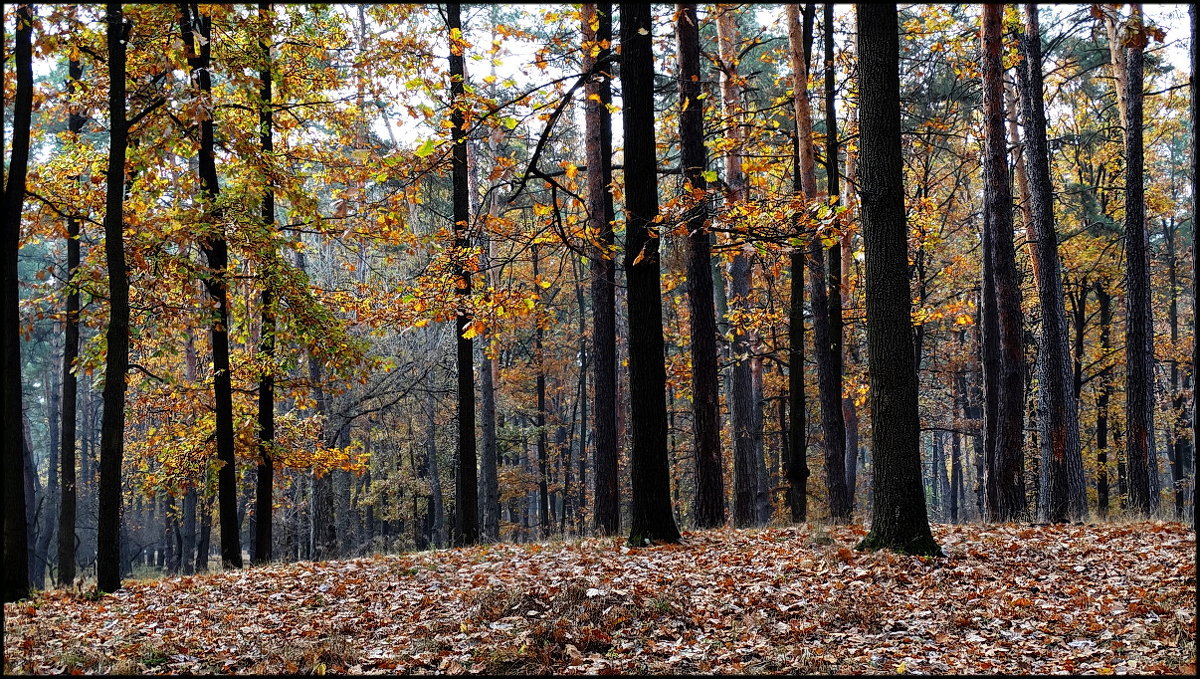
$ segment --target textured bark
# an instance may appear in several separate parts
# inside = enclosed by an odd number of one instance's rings
[[[590,289],[593,317],[592,342],[594,397],[594,526],[602,535],[616,535],[620,530],[620,513],[618,487],[618,454],[615,278],[616,268],[612,222],[615,218],[612,195],[609,188],[612,182],[612,141],[611,118],[607,106],[612,100],[611,75],[612,3],[589,3],[583,5],[583,39],[598,42],[598,56],[585,55],[584,69],[598,70],[585,86],[588,97],[584,104],[587,164],[589,169],[587,185],[588,227],[595,239],[590,270],[591,282]],[[598,27],[592,31],[593,20]]]
[[[210,337],[213,365],[214,413],[217,456],[221,464],[218,474],[218,505],[221,534],[222,560],[226,567],[241,568],[240,529],[237,516],[236,469],[229,339],[230,314],[228,296],[228,248],[221,217],[215,205],[220,191],[216,162],[215,125],[212,117],[206,117],[200,124],[200,139],[198,157],[201,207],[208,213],[214,232],[201,240],[200,246],[205,256],[209,271],[203,279],[206,290],[217,306],[210,323]],[[208,101],[212,97],[211,58],[212,18],[201,13],[199,3],[181,3],[180,31],[186,48],[193,81],[197,84],[200,97]]]
[[[1135,513],[1146,515],[1158,508],[1157,469],[1155,462],[1153,407],[1153,346],[1148,235],[1145,225],[1143,126],[1143,47],[1134,38],[1126,51],[1126,106],[1125,145],[1126,165],[1125,188],[1125,241],[1126,263],[1125,271],[1126,307],[1126,450],[1130,507]],[[1140,30],[1140,5],[1134,3],[1131,30]]]
[[[1192,138],[1192,183],[1193,227],[1192,231],[1193,273],[1192,299],[1193,319],[1193,384],[1200,389],[1200,342],[1195,333],[1198,302],[1197,290],[1200,286],[1200,276],[1197,272],[1197,260],[1200,260],[1200,240],[1196,237],[1200,229],[1196,228],[1197,206],[1200,206],[1200,154],[1197,150],[1200,145],[1197,140],[1197,130],[1193,121]],[[1200,33],[1200,14],[1194,4],[1191,8],[1191,71],[1194,75],[1200,71],[1200,50],[1197,46],[1197,37]],[[1200,450],[1200,407],[1200,399],[1193,395],[1192,431],[1193,451]],[[1200,79],[1193,75],[1191,82],[1191,120],[1196,121],[1199,107],[1197,101],[1200,97]],[[1196,483],[1195,474],[1194,464],[1191,488],[1192,529],[1196,529],[1195,500]]]
[[[761,415],[755,393],[752,360],[754,337],[743,327],[735,327],[732,350],[733,356],[730,402],[733,423],[734,457],[734,497],[733,520],[736,527],[756,526],[766,520],[760,513],[758,465],[755,458],[761,449]],[[726,136],[734,142],[725,158],[725,182],[728,188],[726,202],[731,205],[747,200],[747,182],[743,169],[741,154],[744,144],[744,135],[741,129],[741,88],[737,81],[737,45],[739,41],[732,6],[724,5],[717,9],[717,29],[722,70],[721,81],[724,114],[728,121],[729,131]],[[752,285],[752,259],[740,249],[730,263],[730,306],[744,317],[752,313],[749,302]]]
[[[456,325],[458,431],[455,506],[454,544],[460,546],[476,544],[479,540],[474,378],[473,367],[473,341],[463,336],[472,320],[465,307],[457,311]],[[462,102],[465,96],[464,47],[452,38],[449,58],[453,157],[452,162],[454,245],[459,254],[455,272],[458,279],[457,294],[465,298],[471,291],[470,273],[462,262],[470,245],[469,238],[470,225],[465,118]],[[447,4],[447,29],[451,36],[462,34],[461,7],[458,3]]]
[[[1053,196],[1046,131],[1040,37],[1036,4],[1026,4],[1025,9],[1025,31],[1021,40],[1023,60],[1018,68],[1026,171],[1029,179],[1030,235],[1036,242],[1039,264],[1037,279],[1039,304],[1042,320],[1039,349],[1039,396],[1045,416],[1043,435],[1047,440],[1050,460],[1043,462],[1048,468],[1048,486],[1040,489],[1047,501],[1039,503],[1045,521],[1079,520],[1087,511],[1078,425],[1078,406],[1071,386],[1072,370],[1052,200]]]
[[[990,276],[985,277],[982,295],[991,296],[985,332],[992,334],[985,341],[995,358],[995,366],[985,372],[992,380],[985,380],[985,397],[992,406],[987,411],[995,416],[995,423],[987,428],[994,435],[993,448],[986,465],[986,496],[988,521],[1015,521],[1026,509],[1023,478],[1024,456],[1024,364],[1019,280],[1013,243],[1012,196],[1008,165],[1001,52],[1002,30],[1002,5],[989,4],[982,7],[982,57],[984,140],[983,169],[984,174],[985,234],[984,256],[989,259]]]
[[[268,366],[260,378],[258,395],[259,459],[256,471],[256,495],[253,563],[264,563],[272,560],[273,494],[273,461],[271,453],[275,432],[274,409],[275,305],[269,281],[263,280],[261,296],[261,337],[259,349]],[[259,73],[261,105],[259,112],[260,144],[264,157],[268,159],[273,152],[273,131],[271,45],[265,33],[259,44],[262,66]],[[274,190],[267,172],[260,217],[268,234],[273,230],[275,222],[275,201]],[[266,32],[271,25],[272,3],[258,3],[258,10]]]
[[[539,531],[542,538],[546,539],[550,537],[552,525],[548,487],[549,483],[546,420],[546,378],[544,364],[544,331],[541,320],[535,312],[533,320],[534,324],[533,361],[535,369],[535,383],[536,403],[535,426],[537,430],[536,446],[538,489],[538,505]],[[533,291],[536,309],[542,309],[538,248],[535,242],[531,247],[533,282]]]
[[[622,4],[620,32],[622,65],[620,75],[624,100],[622,115],[625,144],[626,248],[624,262],[626,272],[629,333],[629,377],[630,401],[635,404],[630,417],[632,427],[630,545],[639,547],[652,542],[676,543],[681,539],[672,512],[667,448],[666,379],[660,281],[659,238],[649,237],[658,209],[653,94],[653,41],[650,5]]]
[[[1103,368],[1099,376],[1099,386],[1097,396],[1096,432],[1097,460],[1097,487],[1098,503],[1097,507],[1099,518],[1104,519],[1109,516],[1110,492],[1108,473],[1109,423],[1109,404],[1113,392],[1112,379],[1112,365]],[[1099,339],[1101,355],[1107,355],[1111,351],[1110,340],[1110,329],[1112,325],[1112,297],[1102,280],[1095,283],[1099,312]]]
[[[59,509],[58,552],[57,556],[58,584],[65,586],[74,582],[76,571],[76,531],[77,497],[76,456],[78,386],[73,367],[79,351],[79,327],[80,293],[74,279],[80,264],[80,220],[72,215],[67,220],[67,273],[62,380],[60,504]],[[80,61],[73,60],[68,63],[67,95],[74,95],[75,84],[83,75]],[[74,110],[68,116],[68,129],[74,140],[82,129],[86,118]]]
[[[696,526],[702,528],[718,527],[725,522],[725,506],[723,472],[723,456],[720,445],[720,413],[715,320],[710,234],[707,225],[707,203],[700,192],[707,191],[707,183],[703,176],[707,163],[703,132],[703,104],[701,100],[699,30],[695,4],[681,4],[676,21],[679,64],[680,130],[681,159],[685,180],[693,193],[702,197],[691,209],[688,225],[687,264],[688,299],[691,322],[691,350],[696,493],[692,512]]]
[[[858,544],[858,549],[886,548],[910,554],[941,555],[941,551],[931,535],[922,485],[917,394],[917,376],[913,348],[900,125],[899,72],[899,27],[895,4],[857,4],[856,11],[859,59],[860,125],[859,189],[866,260],[866,312],[874,468],[872,522],[869,534]]]
[[[500,508],[499,504],[498,455],[496,396],[499,381],[497,361],[489,356],[485,346],[480,362],[479,374],[480,414],[479,505],[480,540],[499,541]],[[480,230],[481,268],[486,271],[488,285],[494,288],[499,286],[499,272],[495,257],[493,241],[487,237],[486,230]],[[470,190],[473,214],[482,211],[479,205],[477,146],[469,146],[468,150],[476,151],[471,155]],[[499,217],[498,201],[491,200],[488,207],[488,219]],[[498,129],[493,134],[491,141],[498,147],[501,137]]]
[[[126,42],[132,24],[125,20],[119,3],[109,3],[107,7],[107,39],[110,86],[109,97],[109,125],[110,133],[104,225],[106,265],[109,279],[110,318],[106,333],[107,347],[103,394],[103,412],[101,428],[100,471],[97,548],[97,589],[102,592],[113,592],[121,587],[121,511],[122,507],[121,474],[125,412],[126,377],[129,359],[129,286],[123,240],[123,206],[125,186],[125,154],[127,146],[125,67],[126,63]]]
[[[1171,360],[1170,379],[1172,411],[1177,414],[1171,428],[1172,436],[1169,444],[1171,477],[1174,496],[1174,510],[1176,519],[1183,520],[1187,501],[1186,482],[1192,452],[1190,439],[1186,438],[1186,433],[1191,427],[1188,415],[1184,409],[1184,397],[1180,387],[1179,361]],[[1171,342],[1174,347],[1179,339],[1178,285],[1176,244],[1177,228],[1173,217],[1163,222],[1163,233],[1166,250],[1169,295],[1168,318]],[[1183,375],[1183,387],[1185,391],[1189,386],[1187,376]]]

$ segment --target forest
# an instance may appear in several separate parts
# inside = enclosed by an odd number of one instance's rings
[[[260,4],[5,4],[2,337],[4,673],[1195,673],[1196,197],[1197,10],[1183,4]]]

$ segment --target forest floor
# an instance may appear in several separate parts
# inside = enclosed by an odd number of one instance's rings
[[[795,527],[686,533],[683,545],[628,549],[615,537],[517,545],[505,544],[334,561],[289,563],[211,574],[132,582],[115,594],[99,597],[56,589],[4,608],[4,673],[373,673],[602,674],[783,673],[794,674],[1093,673],[1194,673],[1196,653],[1196,534],[1181,523],[1149,522],[1087,525],[934,525],[945,559],[854,552],[864,527]]]

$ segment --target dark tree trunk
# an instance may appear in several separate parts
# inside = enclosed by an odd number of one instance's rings
[[[913,349],[906,220],[904,203],[899,90],[899,30],[896,6],[889,4],[858,4],[856,8],[859,54],[860,130],[860,156],[859,179],[866,258],[866,308],[874,470],[871,532],[857,545],[860,550],[886,548],[910,554],[941,555],[941,551],[931,535],[921,481],[920,440],[916,367]]]
[[[479,540],[478,517],[478,491],[476,449],[474,380],[472,340],[463,336],[472,322],[468,310],[460,307],[456,319],[458,429],[454,545],[474,545]],[[452,169],[455,248],[459,253],[456,260],[457,294],[464,299],[471,294],[470,273],[465,266],[466,250],[470,247],[469,234],[470,224],[465,116],[463,100],[465,95],[464,45],[452,37],[449,59],[451,81],[450,92],[453,107],[451,117],[453,150]],[[456,3],[447,4],[447,29],[452,36],[456,33],[461,36],[461,6]]]
[[[1108,471],[1109,425],[1109,406],[1112,393],[1112,366],[1104,366],[1099,376],[1099,387],[1097,395],[1096,434],[1097,458],[1097,476],[1098,514],[1100,519],[1106,519],[1109,513],[1110,493]],[[1099,339],[1101,356],[1107,356],[1110,351],[1110,330],[1112,323],[1112,297],[1103,281],[1097,280],[1095,286],[1099,309]]]
[[[213,365],[215,435],[218,461],[222,464],[218,472],[218,506],[220,518],[222,560],[227,568],[241,568],[242,562],[237,507],[236,468],[229,338],[228,261],[228,246],[216,203],[220,189],[216,167],[215,124],[211,116],[201,121],[198,160],[201,208],[211,215],[214,232],[203,237],[200,244],[210,270],[202,277],[206,290],[216,304],[216,311],[211,320],[210,331]],[[212,18],[201,13],[197,3],[182,3],[180,30],[187,52],[193,80],[198,86],[199,96],[207,100],[212,97],[211,58]]]
[[[1200,155],[1197,151],[1198,146],[1196,125],[1197,115],[1199,107],[1197,102],[1200,97],[1200,79],[1193,75],[1191,82],[1191,118],[1193,122],[1192,137],[1192,188],[1193,226],[1192,230],[1193,274],[1192,300],[1193,318],[1193,379],[1194,389],[1200,389],[1200,339],[1195,335],[1198,296],[1197,291],[1200,286],[1200,276],[1197,272],[1197,263],[1200,259],[1200,238],[1196,237],[1200,229],[1196,229],[1198,205],[1200,207]],[[1193,4],[1191,8],[1191,72],[1195,74],[1200,71],[1200,50],[1197,46],[1197,38],[1200,33],[1200,13]],[[1200,450],[1200,401],[1194,394],[1193,398],[1192,431],[1193,451]],[[1195,474],[1195,465],[1193,465],[1191,496],[1192,526],[1196,529],[1195,500],[1196,481]]]
[[[597,57],[585,56],[585,69],[598,71],[585,85],[588,97],[585,103],[586,151],[589,170],[587,184],[588,224],[595,236],[590,272],[593,319],[594,413],[594,526],[602,535],[616,535],[620,530],[620,510],[618,496],[617,380],[614,236],[612,226],[614,215],[613,199],[609,188],[612,181],[612,140],[611,117],[607,107],[612,101],[611,82],[611,47],[612,31],[612,3],[584,4],[583,39],[598,42]]]
[[[1172,485],[1174,492],[1174,510],[1177,520],[1183,520],[1187,497],[1185,486],[1191,451],[1191,443],[1185,433],[1192,427],[1184,407],[1184,397],[1180,387],[1179,361],[1172,359],[1170,363],[1170,379],[1172,411],[1174,415],[1171,439],[1169,443]],[[1169,293],[1168,318],[1172,347],[1177,344],[1179,337],[1178,289],[1176,244],[1177,229],[1173,217],[1163,223],[1163,232],[1166,249]],[[1183,389],[1189,387],[1186,374],[1183,378]]]
[[[264,276],[261,295],[261,334],[260,349],[268,366],[260,378],[258,395],[259,455],[257,474],[253,563],[268,563],[273,557],[272,545],[273,461],[271,453],[275,432],[274,408],[275,305],[271,289],[271,282]],[[259,42],[262,64],[259,75],[261,83],[260,87],[261,107],[259,113],[260,143],[266,163],[273,152],[273,130],[271,44],[266,37]],[[268,178],[264,191],[261,215],[266,233],[271,234],[274,228],[275,216],[275,199],[273,186]],[[273,8],[271,3],[258,3],[259,16],[264,24],[264,37],[272,23]]]
[[[1048,464],[1048,485],[1039,491],[1046,494],[1046,501],[1038,503],[1045,513],[1042,520],[1055,521],[1077,520],[1085,516],[1087,511],[1077,416],[1078,410],[1072,387],[1072,369],[1052,201],[1053,197],[1046,132],[1040,36],[1036,4],[1026,4],[1025,9],[1025,32],[1021,41],[1023,60],[1018,69],[1023,124],[1025,133],[1024,156],[1030,187],[1029,195],[1031,236],[1036,242],[1037,277],[1042,326],[1039,349],[1039,394],[1046,417],[1044,429],[1050,459],[1042,464]]]
[[[542,308],[540,296],[541,286],[537,243],[531,245],[532,269],[534,280],[533,289],[535,301],[533,359],[535,370],[536,411],[535,424],[537,430],[536,449],[537,463],[539,532],[542,538],[547,539],[551,536],[552,521],[550,517],[549,480],[546,422],[546,381],[544,363],[544,331],[541,320],[537,314]]]
[[[688,256],[687,263],[688,299],[691,322],[691,349],[696,492],[693,511],[694,520],[698,528],[717,527],[725,523],[725,506],[723,472],[723,457],[720,445],[720,411],[717,367],[716,328],[711,261],[710,233],[706,226],[707,201],[701,192],[708,190],[703,174],[707,167],[703,130],[703,104],[701,100],[699,30],[695,4],[681,4],[676,21],[679,63],[680,129],[681,160],[685,178],[692,192],[700,198],[691,209],[688,225]]]
[[[631,524],[628,542],[635,547],[657,542],[676,543],[681,538],[672,512],[667,448],[666,383],[659,253],[660,239],[649,237],[658,211],[653,92],[653,41],[650,5],[627,3],[621,5],[621,82],[624,101],[622,113],[625,144],[625,190],[627,213],[625,261],[629,331],[629,384],[631,402],[637,404],[631,414],[632,436],[631,465]]]
[[[29,537],[26,522],[26,503],[33,500],[26,496],[24,486],[22,381],[21,376],[18,250],[29,154],[33,96],[32,35],[33,10],[31,5],[23,4],[18,7],[14,54],[16,84],[10,164],[4,194],[3,261],[2,316],[3,382],[1,387],[3,428],[3,496],[4,526],[2,559],[4,564],[3,602],[15,601],[29,595],[28,546]]]
[[[993,331],[995,339],[989,338],[995,352],[996,366],[984,373],[994,375],[995,381],[985,381],[985,398],[994,404],[995,424],[988,427],[994,434],[994,450],[986,468],[988,521],[1015,521],[1025,510],[1023,469],[1024,463],[1024,364],[1019,280],[1013,243],[1012,194],[1008,165],[1002,62],[1002,6],[987,3],[982,10],[983,55],[982,65],[985,151],[983,157],[986,217],[984,256],[990,260],[990,287],[986,279],[982,295],[989,296],[996,323],[985,324],[985,331]]]
[[[110,85],[109,99],[110,143],[107,174],[106,211],[104,221],[106,262],[109,278],[110,318],[106,334],[107,350],[103,395],[103,415],[101,427],[100,478],[97,545],[97,588],[103,592],[113,592],[121,587],[121,527],[122,491],[121,487],[126,379],[129,357],[129,286],[123,242],[123,206],[125,186],[125,153],[127,145],[125,84],[126,43],[132,24],[124,19],[120,4],[110,3],[107,9],[107,36]]]
[[[1131,510],[1145,516],[1158,508],[1158,500],[1153,427],[1153,348],[1149,258],[1147,250],[1148,235],[1145,225],[1143,130],[1143,46],[1137,43],[1140,36],[1130,36],[1135,39],[1126,50],[1126,111],[1125,244],[1126,260],[1125,277],[1127,321],[1126,326],[1126,444]],[[1140,5],[1134,3],[1130,30],[1140,33]]]
[[[789,314],[788,405],[790,416],[790,428],[788,445],[785,458],[785,474],[788,480],[787,498],[793,523],[807,521],[807,480],[810,475],[806,455],[806,400],[804,376],[804,253],[799,247],[795,247],[789,257],[789,267],[791,272]],[[798,149],[798,136],[793,136],[793,167],[799,168]],[[793,171],[793,190],[799,192],[802,188],[799,171]],[[796,236],[800,236],[798,225]]]
[[[79,347],[79,323],[80,295],[75,276],[80,264],[80,220],[72,215],[67,220],[67,260],[66,285],[67,289],[64,328],[64,339],[62,381],[60,505],[58,539],[58,583],[64,587],[75,580],[77,494],[76,459],[77,379],[73,370]],[[83,76],[80,61],[72,60],[69,64],[67,87],[68,95],[74,95],[75,83]],[[82,129],[86,118],[74,110],[68,117],[68,129],[74,141]]]

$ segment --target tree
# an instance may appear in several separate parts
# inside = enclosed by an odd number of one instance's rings
[[[197,162],[200,189],[199,204],[210,222],[200,243],[209,270],[202,278],[207,293],[217,306],[209,327],[213,366],[214,419],[217,457],[221,464],[218,474],[218,503],[222,561],[227,567],[240,568],[242,564],[237,503],[235,440],[229,332],[230,322],[228,277],[229,273],[229,250],[222,221],[222,209],[217,205],[220,189],[216,161],[215,122],[212,115],[205,115],[199,123],[200,135]],[[180,28],[194,82],[202,100],[211,101],[212,93],[212,16],[201,13],[198,3],[180,3]]]
[[[80,266],[80,218],[74,214],[67,217],[67,237],[66,242],[67,258],[66,285],[67,291],[65,308],[62,371],[61,451],[60,496],[57,561],[58,568],[57,579],[60,586],[70,585],[75,579],[76,549],[77,481],[76,470],[77,412],[78,394],[75,364],[79,352],[80,330],[79,318],[80,298],[78,283],[75,278]],[[68,68],[67,93],[73,94],[82,75],[82,64],[77,60],[70,60]],[[79,111],[72,110],[68,118],[68,130],[77,141],[86,119]]]
[[[653,93],[653,42],[650,4],[621,3],[620,39],[622,48],[620,76],[624,102],[622,112],[625,152],[624,174],[627,219],[625,262],[629,332],[629,374],[632,440],[631,461],[631,523],[628,541],[631,546],[641,546],[656,542],[676,543],[681,539],[672,512],[667,444],[666,379],[660,282],[659,237],[652,237],[659,212],[657,188]]]
[[[723,457],[720,445],[720,411],[716,338],[717,334],[713,296],[710,233],[706,227],[707,209],[705,172],[707,164],[703,131],[703,105],[701,100],[699,28],[695,4],[680,4],[677,9],[676,22],[679,61],[680,133],[681,160],[686,184],[695,202],[690,209],[687,268],[689,310],[691,321],[691,344],[696,486],[693,514],[697,527],[707,528],[721,526],[725,520]]]
[[[584,3],[583,8],[584,41],[594,43],[594,57],[589,50],[584,61],[585,72],[595,71],[586,84],[585,118],[586,156],[589,169],[587,184],[587,221],[595,239],[590,268],[593,323],[592,334],[592,361],[594,373],[594,525],[603,535],[614,535],[620,531],[620,511],[618,498],[617,383],[614,237],[612,223],[615,218],[612,195],[609,188],[612,182],[612,141],[611,118],[608,107],[611,103],[612,3]]]
[[[1200,179],[1200,156],[1197,151],[1198,146],[1196,126],[1193,122],[1192,135],[1192,213],[1193,257],[1193,385],[1200,385],[1200,368],[1200,340],[1195,333],[1197,310],[1197,290],[1200,285],[1200,275],[1196,272],[1200,241],[1197,237],[1197,207],[1200,203],[1200,188],[1197,184]],[[1191,24],[1191,68],[1193,76],[1191,80],[1191,119],[1196,122],[1198,109],[1197,101],[1200,97],[1200,79],[1194,75],[1200,71],[1200,52],[1197,48],[1197,37],[1200,33],[1200,15],[1194,5],[1190,8]],[[1192,435],[1193,455],[1200,453],[1200,409],[1196,406],[1200,402],[1200,398],[1193,397]],[[1196,465],[1193,463],[1193,470],[1191,506],[1193,530],[1196,528],[1195,501],[1196,479]]]
[[[106,16],[109,78],[109,146],[104,224],[106,265],[109,281],[110,317],[106,332],[107,352],[104,377],[100,454],[100,476],[97,548],[97,588],[103,592],[113,592],[121,587],[121,535],[122,488],[121,475],[124,446],[126,381],[129,363],[129,285],[124,243],[125,156],[128,143],[126,112],[126,46],[133,24],[124,18],[120,3],[108,3]]]
[[[872,523],[869,534],[858,544],[857,549],[890,549],[908,554],[941,555],[941,551],[932,536],[927,517],[921,471],[916,367],[913,347],[906,222],[903,187],[899,87],[899,29],[896,8],[889,4],[856,4],[859,64],[860,124],[859,189],[866,260],[866,312],[874,473]]]
[[[256,563],[269,562],[272,558],[272,540],[274,463],[271,449],[274,443],[275,432],[274,369],[276,323],[275,318],[275,303],[269,280],[263,280],[261,295],[261,331],[260,350],[267,362],[259,381],[258,423],[259,433],[255,515],[254,554],[252,561]],[[259,110],[260,146],[265,162],[269,162],[273,149],[272,71],[270,38],[272,3],[260,2],[258,8],[263,33],[259,42],[262,64],[259,72],[261,100]],[[264,185],[261,213],[264,229],[268,234],[273,230],[275,221],[275,193],[269,177]]]
[[[455,316],[457,365],[458,435],[454,540],[455,545],[471,545],[478,542],[478,489],[476,461],[475,406],[472,338],[466,334],[472,320],[466,308],[460,308]],[[453,209],[456,259],[457,294],[463,299],[471,293],[471,277],[465,261],[468,256],[470,223],[465,112],[465,74],[463,53],[466,45],[462,35],[461,8],[458,3],[449,3],[446,12],[450,47],[450,83],[452,154]]]
[[[4,490],[3,562],[5,567],[3,593],[3,602],[15,601],[29,595],[28,541],[29,537],[26,522],[27,501],[24,484],[25,476],[20,338],[18,255],[30,146],[30,131],[33,103],[32,41],[33,10],[31,5],[23,4],[18,7],[15,34],[14,64],[17,84],[13,118],[12,148],[7,179],[4,189],[4,218],[2,252],[2,317],[3,383],[0,387],[3,431],[3,446]]]
[[[734,436],[734,497],[733,518],[735,526],[742,527],[766,523],[769,506],[762,490],[765,481],[760,475],[762,426],[760,405],[761,393],[755,388],[754,369],[754,336],[744,320],[734,324],[732,353],[734,357],[730,390],[730,399]],[[721,68],[721,82],[724,112],[731,121],[727,137],[732,143],[725,160],[725,183],[728,187],[727,202],[732,207],[748,200],[748,184],[742,163],[745,141],[741,123],[741,89],[738,72],[738,31],[732,6],[725,5],[718,10],[717,23]],[[744,319],[751,314],[751,295],[753,280],[753,259],[740,248],[729,265],[731,284],[731,308]]]
[[[983,172],[984,176],[984,246],[985,268],[988,272],[982,294],[987,296],[990,313],[983,319],[984,359],[995,363],[984,368],[984,392],[989,404],[986,413],[995,415],[995,421],[986,425],[993,436],[985,463],[986,477],[985,497],[988,521],[1016,521],[1025,510],[1023,466],[1024,458],[1024,364],[1019,281],[1013,244],[1012,193],[1008,167],[1002,60],[1002,6],[987,3],[982,10],[982,62],[984,134]]]
[[[1133,3],[1126,46],[1125,121],[1125,241],[1126,263],[1125,271],[1126,303],[1126,456],[1128,467],[1129,499],[1131,509],[1138,514],[1148,514],[1158,508],[1157,467],[1154,461],[1154,420],[1153,337],[1149,263],[1144,182],[1143,95],[1144,48],[1147,35],[1143,29],[1140,4]]]
[[[1077,520],[1085,515],[1087,510],[1078,427],[1078,407],[1072,386],[1073,374],[1063,296],[1062,278],[1053,210],[1053,190],[1050,172],[1044,104],[1041,47],[1036,4],[1025,4],[1025,32],[1021,39],[1022,57],[1018,78],[1024,136],[1024,158],[1029,182],[1030,226],[1036,249],[1038,293],[1042,324],[1039,346],[1039,399],[1046,417],[1044,436],[1048,447],[1050,460],[1042,462],[1047,465],[1049,487],[1041,489],[1040,515],[1047,521]]]

